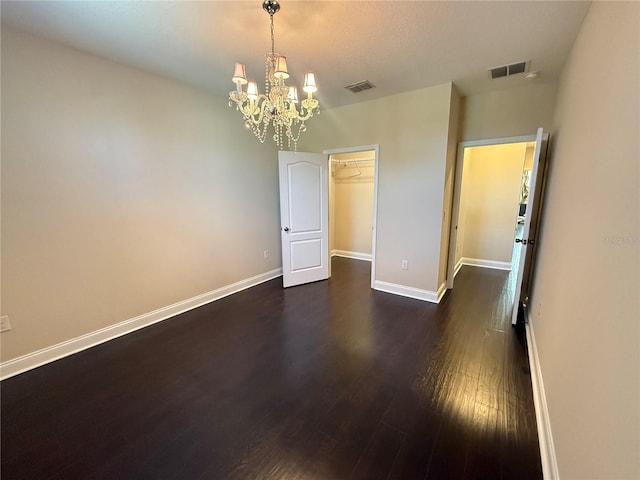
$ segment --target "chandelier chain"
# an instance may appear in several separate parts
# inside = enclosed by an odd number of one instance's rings
[[[270,14],[270,22],[271,42],[271,54],[275,56],[275,50],[274,29],[273,14]]]

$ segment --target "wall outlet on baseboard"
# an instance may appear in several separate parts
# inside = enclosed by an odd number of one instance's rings
[[[11,330],[11,326],[8,315],[4,316],[0,316],[0,332],[8,331]]]
[[[401,269],[406,270],[408,270],[408,260],[402,260],[401,265]]]

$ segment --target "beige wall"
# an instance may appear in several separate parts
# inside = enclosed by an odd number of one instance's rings
[[[460,141],[468,141],[510,137],[528,135],[534,135],[539,127],[543,127],[548,132],[552,125],[556,96],[557,87],[555,83],[544,83],[534,80],[530,85],[511,89],[470,95],[463,98],[462,107],[463,114],[460,135]]]
[[[299,150],[320,152],[324,150],[376,144],[380,145],[378,172],[378,215],[376,247],[376,280],[433,292],[437,291],[441,244],[441,231],[451,104],[453,87],[451,83],[324,111],[301,140]],[[403,271],[400,267],[403,258],[409,261],[409,269]]]
[[[549,177],[533,291],[531,323],[535,334],[561,479],[640,479],[640,384],[639,214],[640,50],[640,3],[594,2],[590,8],[561,78],[553,130]]]
[[[465,188],[460,188],[459,199],[458,223],[456,235],[455,256],[455,265],[457,266],[462,259],[463,255],[466,224],[466,206],[467,200]],[[463,157],[463,165],[460,183],[460,187],[470,182],[468,179],[470,170],[469,168],[464,169],[464,164],[469,163],[473,149],[465,148],[462,153]]]
[[[335,248],[335,217],[336,219],[335,210],[335,182],[333,174],[330,174],[329,179],[328,185],[329,189],[329,249],[331,253]]]
[[[371,255],[372,251],[372,238],[374,183],[375,161],[365,161],[359,163],[357,168],[352,164],[338,171],[336,176],[332,177],[334,184],[335,205],[334,210],[334,241],[332,249]]]
[[[535,143],[531,143],[533,144],[529,144],[526,148],[525,159],[523,170],[532,170],[533,168],[533,164],[535,149]]]
[[[162,78],[2,27],[2,315],[9,315],[14,330],[1,334],[3,361],[32,352],[276,268],[280,267],[277,160],[275,149],[246,134],[237,113],[228,107],[225,100]],[[268,260],[262,259],[265,248],[271,253]]]
[[[460,217],[462,217],[462,257],[500,262],[511,262],[518,211],[522,174],[526,149],[526,143],[472,147],[465,149],[462,190],[464,199],[461,203]]]

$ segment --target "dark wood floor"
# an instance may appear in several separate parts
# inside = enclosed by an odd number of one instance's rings
[[[368,262],[334,258],[332,279],[283,291],[280,278],[8,380],[1,383],[1,473],[3,479],[369,479],[530,479],[542,477],[524,333],[508,323],[512,282],[508,272],[464,266],[456,278],[456,286],[436,305],[370,290]]]

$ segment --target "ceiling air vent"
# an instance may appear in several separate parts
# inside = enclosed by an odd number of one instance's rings
[[[362,91],[372,89],[376,87],[372,83],[367,80],[359,82],[350,85],[346,85],[348,86],[344,87],[354,93],[357,93]]]
[[[493,79],[510,76],[527,72],[528,61],[507,65],[491,68],[488,70],[490,79]]]

